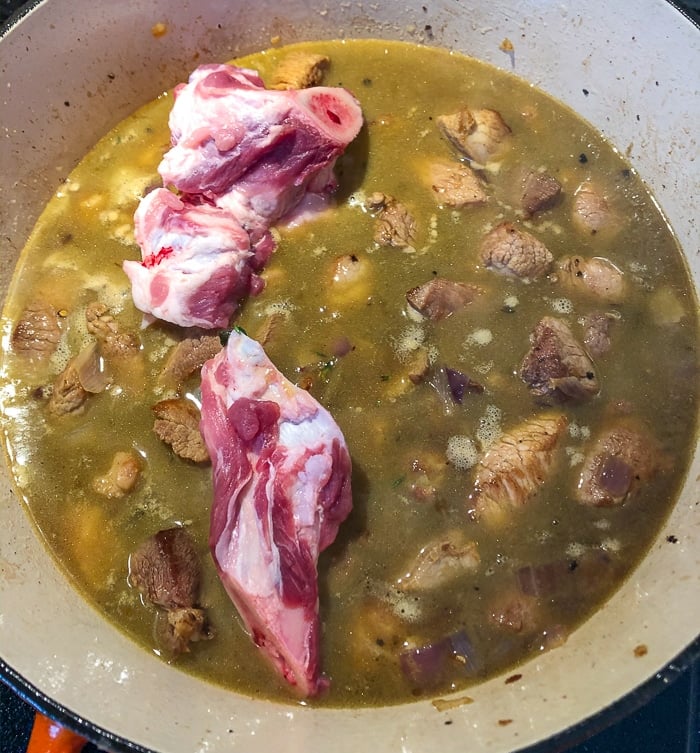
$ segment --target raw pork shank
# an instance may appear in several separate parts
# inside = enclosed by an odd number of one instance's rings
[[[209,544],[221,579],[253,639],[285,679],[304,696],[313,696],[326,687],[329,681],[320,673],[317,562],[319,553],[334,541],[339,526],[351,510],[350,458],[342,433],[328,412],[310,394],[292,384],[273,365],[257,342],[234,330],[225,349],[202,367],[202,432],[212,460],[214,493]]]
[[[263,288],[258,275],[275,248],[269,227],[301,206],[324,206],[329,194],[338,187],[333,172],[336,160],[362,128],[362,112],[356,99],[345,89],[326,87],[283,91],[267,90],[256,72],[229,65],[202,65],[192,73],[188,83],[177,86],[169,121],[172,145],[158,168],[165,186],[178,190],[177,207],[161,188],[154,197],[147,195],[135,215],[136,237],[142,251],[142,261],[125,261],[124,269],[131,281],[135,303],[142,312],[182,326],[198,326],[212,329],[225,326],[242,298]],[[217,236],[210,244],[202,244],[201,238],[218,232],[227,221],[235,227],[228,241]],[[174,243],[166,225],[173,212],[180,216]],[[158,227],[158,214],[163,216],[163,227]]]

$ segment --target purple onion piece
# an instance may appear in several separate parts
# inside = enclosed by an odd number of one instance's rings
[[[458,404],[462,404],[465,390],[469,381],[467,376],[461,372],[447,367],[445,367],[445,371],[448,385],[452,395],[453,400]]]
[[[403,673],[417,688],[433,688],[444,682],[450,677],[459,675],[474,676],[480,669],[480,664],[477,660],[472,644],[464,630],[460,630],[437,641],[429,643],[419,647],[402,651],[399,656],[400,666]]]
[[[462,404],[465,393],[475,393],[479,394],[484,391],[484,387],[480,384],[472,379],[467,375],[459,371],[448,367],[443,366],[436,369],[428,381],[429,384],[435,389],[442,399],[445,405],[445,410],[449,415],[452,404]]]
[[[562,578],[570,574],[569,563],[563,560],[559,560],[542,564],[525,566],[517,570],[516,579],[521,593],[530,596],[548,596],[559,590]]]

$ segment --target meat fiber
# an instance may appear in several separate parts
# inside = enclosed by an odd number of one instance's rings
[[[518,228],[510,222],[503,222],[488,233],[482,241],[480,249],[481,259],[485,267],[493,270],[500,274],[524,280],[534,280],[543,276],[549,269],[553,260],[552,254],[542,242],[531,234]]]
[[[356,99],[344,89],[324,87],[286,91],[266,90],[257,72],[228,65],[205,65],[195,69],[188,82],[175,88],[175,101],[169,118],[172,146],[158,166],[165,185],[179,191],[178,197],[162,188],[145,196],[135,215],[136,239],[142,250],[142,262],[126,261],[123,268],[131,280],[135,305],[146,314],[183,326],[196,326],[213,329],[227,325],[241,298],[263,286],[257,275],[275,248],[269,228],[311,196],[324,199],[338,186],[333,172],[335,161],[362,128],[362,112]]]
[[[596,369],[589,355],[576,338],[568,325],[563,319],[545,316],[537,324],[530,336],[531,347],[523,359],[520,369],[520,376],[537,402],[548,405],[569,402],[581,402],[592,399],[600,392],[600,385]]]
[[[319,553],[334,541],[339,527],[351,510],[350,458],[342,433],[328,412],[308,393],[289,382],[273,365],[257,342],[234,330],[225,349],[202,368],[202,432],[213,463],[214,498],[210,532],[210,547],[221,579],[253,639],[280,674],[304,696],[314,696],[329,683],[320,670],[317,562]]]
[[[636,495],[640,488],[654,477],[659,470],[668,466],[668,459],[651,433],[641,426],[619,423],[608,428],[600,434],[586,456],[576,489],[576,500],[585,505],[600,507],[619,505]]]
[[[556,462],[556,452],[559,441],[568,425],[568,419],[562,413],[545,413],[529,419],[505,433],[488,449],[477,465],[474,490],[470,496],[471,514],[478,519],[484,519],[488,524],[499,525],[507,521],[512,511],[525,505],[545,482],[550,475]]]
[[[240,298],[248,292],[251,274],[250,260],[253,255],[248,234],[231,214],[208,204],[195,205],[186,203],[169,191],[161,188],[151,192],[142,200],[135,214],[135,237],[142,250],[142,262],[126,260],[122,267],[132,283],[132,297],[138,309],[157,318],[187,327],[221,328],[227,326]]]
[[[173,186],[185,194],[201,194],[218,205],[229,209],[247,228],[266,229],[297,205],[306,192],[327,193],[335,189],[336,183],[332,170],[337,158],[358,133],[362,124],[361,110],[354,96],[342,88],[319,87],[303,90],[266,90],[257,72],[228,65],[203,65],[194,71],[187,84],[177,87],[169,122],[173,146],[160,163],[159,170],[165,184]]]

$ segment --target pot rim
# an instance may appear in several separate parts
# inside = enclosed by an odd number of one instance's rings
[[[551,753],[568,750],[572,746],[579,744],[629,716],[650,701],[675,682],[687,671],[700,671],[700,634],[691,644],[653,676],[598,712],[545,739],[526,747],[517,749],[512,753]],[[152,753],[156,752],[106,730],[89,720],[82,718],[35,687],[0,657],[0,679],[36,710],[81,735],[98,746],[107,744],[113,753]]]

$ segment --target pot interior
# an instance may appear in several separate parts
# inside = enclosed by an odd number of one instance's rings
[[[22,20],[7,31],[0,44],[5,91],[0,106],[3,141],[0,213],[6,262],[2,270],[3,295],[15,261],[41,209],[62,179],[102,134],[133,110],[182,79],[199,63],[224,60],[268,46],[274,38],[284,43],[320,38],[381,37],[449,47],[512,71],[557,97],[597,127],[630,161],[647,182],[685,250],[696,288],[700,278],[699,235],[694,204],[700,164],[687,156],[698,145],[688,125],[700,119],[698,100],[688,96],[688,70],[700,70],[697,29],[664,0],[645,0],[631,19],[605,3],[585,2],[574,11],[556,2],[482,2],[467,8],[455,1],[352,4],[237,2],[137,3],[99,4],[78,0],[68,8],[50,0],[31,6]],[[511,751],[539,742],[596,715],[643,684],[628,705],[642,702],[659,686],[651,678],[672,676],[668,663],[697,650],[700,619],[700,519],[696,489],[700,460],[696,452],[679,501],[646,559],[609,603],[572,635],[565,646],[524,664],[517,683],[496,678],[468,692],[469,700],[438,709],[429,700],[398,707],[344,711],[279,705],[236,696],[177,671],[134,645],[81,599],[44,548],[4,472],[0,494],[4,524],[0,531],[0,655],[18,681],[95,726],[106,749],[130,750],[126,742],[165,753],[192,751],[325,749],[330,739],[339,753],[371,742],[384,750],[461,750],[467,737],[473,751]],[[571,733],[582,736],[604,722],[600,719]],[[515,45],[512,55],[500,49],[506,37]],[[163,37],[151,33],[157,22],[167,27]]]

